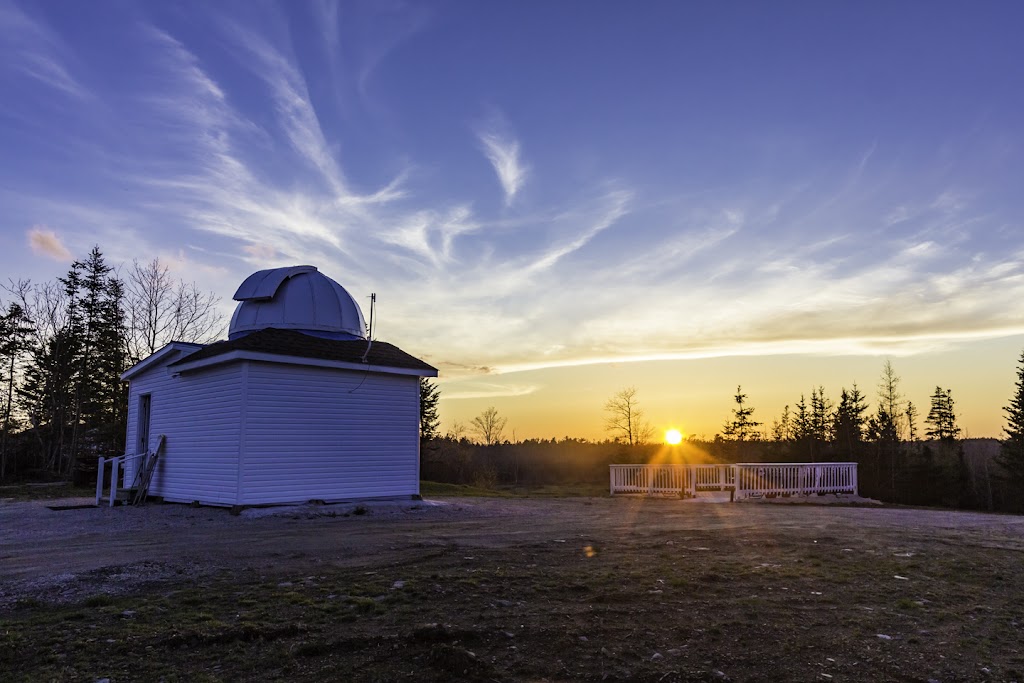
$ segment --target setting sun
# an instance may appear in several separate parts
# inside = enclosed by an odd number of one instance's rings
[[[676,429],[668,429],[665,434],[665,440],[667,444],[674,445],[678,445],[682,440],[682,435],[680,431]]]

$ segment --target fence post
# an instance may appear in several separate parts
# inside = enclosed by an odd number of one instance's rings
[[[98,469],[97,472],[97,479],[95,499],[95,505],[99,506],[102,495],[103,480],[105,461],[104,457],[99,457],[97,464]]]
[[[113,508],[116,499],[117,483],[118,473],[120,462],[118,458],[113,458],[111,462],[112,466],[110,483],[109,506]]]

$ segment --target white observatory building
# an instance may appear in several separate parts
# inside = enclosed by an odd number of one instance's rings
[[[130,382],[125,486],[130,488],[142,461],[131,457],[161,447],[147,492],[166,501],[226,506],[404,497],[419,494],[419,377],[437,377],[437,369],[389,344],[369,340],[360,307],[343,287],[310,265],[256,271],[241,284],[233,298],[238,301],[227,340],[207,345],[172,342],[122,374]]]

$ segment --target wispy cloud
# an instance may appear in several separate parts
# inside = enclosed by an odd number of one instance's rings
[[[589,243],[595,236],[611,227],[627,213],[628,204],[633,194],[627,191],[613,191],[606,197],[608,205],[596,219],[582,232],[565,243],[556,245],[541,255],[525,270],[532,275],[540,270],[549,269],[565,256],[577,251]]]
[[[473,217],[471,209],[465,205],[460,205],[443,212],[429,209],[420,210],[402,217],[395,228],[381,232],[378,237],[385,242],[406,249],[436,268],[453,261],[452,247],[456,238],[479,230],[481,226]]]
[[[527,179],[530,168],[520,159],[520,143],[509,133],[502,129],[507,127],[496,118],[492,122],[477,130],[477,135],[485,155],[492,165],[503,189],[506,205],[511,205]]]
[[[263,79],[268,87],[273,99],[282,129],[295,150],[322,174],[332,191],[340,198],[349,194],[343,174],[325,139],[316,110],[311,101],[306,80],[296,64],[283,52],[274,46],[263,36],[236,23],[227,23],[228,28],[239,46],[247,51],[253,59],[250,63],[254,74]]]
[[[461,400],[472,399],[527,396],[534,393],[540,388],[536,385],[486,383],[470,380],[464,380],[451,383],[446,383],[441,394],[441,400]]]
[[[472,130],[501,185],[504,202],[518,211],[506,211],[443,181],[445,158],[425,170],[402,149],[368,173],[338,131],[329,90],[308,70],[312,52],[292,49],[288,31],[262,30],[233,18],[211,21],[234,69],[248,69],[243,91],[228,75],[233,72],[181,36],[153,26],[136,33],[146,44],[146,88],[131,92],[116,111],[85,101],[80,123],[96,120],[119,133],[111,145],[96,145],[121,194],[94,198],[62,198],[48,185],[29,203],[20,193],[0,190],[0,204],[23,206],[22,227],[36,220],[61,227],[61,235],[41,225],[27,235],[32,252],[65,262],[73,257],[66,245],[99,243],[119,259],[159,254],[203,278],[202,284],[227,295],[251,269],[312,262],[359,297],[378,292],[381,337],[427,357],[449,377],[618,361],[793,353],[905,353],[1020,332],[1024,287],[1017,224],[981,211],[974,195],[944,177],[884,196],[875,172],[892,166],[881,145],[831,167],[819,176],[738,182],[734,188],[657,190],[642,178],[609,177],[598,172],[525,202],[523,189],[533,176],[517,138],[499,116]],[[486,385],[453,384],[450,399],[522,395],[535,387],[489,379]],[[335,47],[338,70],[345,67],[340,23],[326,31],[323,40]],[[997,233],[1003,248],[974,247]],[[339,21],[333,5],[323,5],[324,15]]]
[[[27,231],[28,242],[33,252],[57,261],[66,262],[72,260],[72,254],[65,246],[56,232],[43,226],[36,226]]]
[[[165,120],[168,133],[180,138],[182,149],[192,162],[181,172],[151,177],[148,184],[159,190],[168,208],[185,214],[196,228],[259,246],[239,250],[263,268],[270,261],[309,260],[307,253],[351,249],[347,238],[371,239],[380,221],[379,211],[404,197],[403,173],[382,188],[366,193],[351,191],[331,144],[327,142],[303,75],[287,51],[272,44],[268,39],[236,23],[223,20],[224,29],[244,61],[264,83],[276,114],[276,131],[254,123],[229,103],[220,84],[179,40],[153,29],[155,42],[163,48],[163,100],[155,107],[158,120]],[[277,136],[283,136],[295,156],[276,155],[275,164],[298,164],[313,172],[310,183],[297,187],[283,187],[267,180],[251,150],[266,147]]]
[[[88,93],[72,76],[65,65],[67,59],[67,50],[60,38],[46,25],[30,17],[12,3],[7,0],[0,2],[0,55],[5,55],[0,63],[19,71],[65,94],[78,98],[87,97]]]

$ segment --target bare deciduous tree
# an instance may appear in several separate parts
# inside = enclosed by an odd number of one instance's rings
[[[34,285],[29,279],[15,281],[11,280],[8,285],[4,287],[21,307],[32,322],[33,344],[41,347],[69,325],[69,296],[59,282],[53,281]]]
[[[127,342],[130,359],[134,363],[148,356],[171,341],[206,343],[214,341],[223,330],[224,320],[217,307],[221,298],[210,292],[202,292],[195,284],[173,279],[167,266],[156,259],[144,265],[135,260],[127,273],[125,307],[128,320]]]
[[[900,377],[896,374],[891,361],[887,359],[883,366],[883,371],[878,387],[878,420],[884,433],[892,433],[894,441],[900,441],[904,437],[905,431],[904,423],[905,411],[905,404],[903,395],[899,392]]]
[[[472,420],[473,431],[479,438],[483,444],[488,446],[500,443],[505,426],[507,423],[507,418],[499,417],[497,410],[493,406],[488,408]]]
[[[20,305],[30,320],[30,358],[27,378],[23,377],[17,392],[22,413],[32,427],[34,438],[39,448],[40,466],[50,471],[58,471],[64,449],[66,416],[71,410],[71,396],[67,390],[72,369],[66,363],[75,353],[68,329],[71,323],[71,297],[59,281],[36,283],[24,279],[16,281],[11,280],[5,288]],[[34,387],[31,382],[33,365],[38,372],[40,384]],[[65,390],[52,391],[44,399],[45,383]]]
[[[608,416],[606,420],[606,430],[614,434],[616,440],[621,439],[630,445],[643,444],[650,440],[653,430],[649,422],[643,421],[643,412],[640,408],[636,397],[638,390],[634,387],[629,387],[619,391],[607,401],[604,408]]]
[[[451,429],[447,432],[446,437],[457,442],[462,440],[466,434],[466,426],[461,422],[455,421],[452,426]]]

